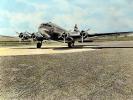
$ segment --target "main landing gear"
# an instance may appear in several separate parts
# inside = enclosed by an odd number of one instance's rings
[[[70,41],[69,43],[68,41],[68,46],[69,48],[73,48],[74,46],[75,41],[74,43],[74,41]],[[42,41],[37,43],[37,48],[41,48],[42,44]]]
[[[42,41],[37,43],[37,48],[41,48],[42,44]]]
[[[74,46],[74,41],[70,41],[72,42],[68,42],[68,46],[69,48],[73,48]]]

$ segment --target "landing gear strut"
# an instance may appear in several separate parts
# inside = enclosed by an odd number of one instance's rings
[[[42,41],[37,43],[37,48],[41,48],[42,44]]]
[[[72,42],[68,42],[68,46],[69,48],[73,48],[74,46],[74,41],[70,41]]]

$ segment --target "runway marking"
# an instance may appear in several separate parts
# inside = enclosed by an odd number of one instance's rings
[[[72,48],[70,49],[64,46],[53,46],[55,47],[49,46],[45,46],[47,47],[42,47],[42,49],[37,49],[34,47],[1,47],[0,50],[0,56],[9,56],[24,55],[32,55],[47,54],[52,54],[67,53],[72,53],[76,52],[91,51],[95,49],[87,48]]]

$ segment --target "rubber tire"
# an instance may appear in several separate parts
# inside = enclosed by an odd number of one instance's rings
[[[69,48],[73,48],[74,46],[74,42],[68,42],[68,46]]]
[[[37,43],[37,48],[41,48],[42,44],[43,43]]]

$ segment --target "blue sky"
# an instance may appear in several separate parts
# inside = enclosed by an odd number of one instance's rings
[[[32,32],[37,31],[39,25],[43,22],[48,22],[50,21],[55,23],[59,25],[68,30],[72,30],[75,23],[76,25],[77,23],[80,29],[85,29],[89,28],[91,29],[90,33],[101,32],[106,32],[127,31],[133,31],[133,0],[0,0],[0,34],[3,35],[13,35],[17,34],[15,32],[27,31]]]

